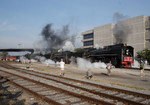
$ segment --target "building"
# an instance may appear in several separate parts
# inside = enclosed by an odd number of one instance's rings
[[[150,16],[138,16],[133,18],[132,18],[121,21],[120,21],[116,24],[107,24],[102,26],[96,27],[94,29],[86,31],[82,33],[83,37],[83,41],[82,39],[83,44],[83,48],[97,47],[101,47],[109,45],[117,44],[122,43],[127,43],[127,45],[133,46],[135,50],[135,55],[137,51],[140,51],[146,48],[150,49]]]

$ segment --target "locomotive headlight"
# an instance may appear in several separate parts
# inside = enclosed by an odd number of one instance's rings
[[[126,55],[130,54],[129,53],[129,49],[126,50]]]

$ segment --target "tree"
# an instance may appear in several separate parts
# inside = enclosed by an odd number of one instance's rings
[[[73,51],[76,52],[77,52],[83,49],[81,48],[77,48]]]
[[[8,52],[4,52],[0,53],[1,58],[2,57],[5,57],[9,55]]]
[[[143,50],[138,52],[137,53],[137,58],[142,59],[144,59],[150,61],[150,50],[146,49]]]

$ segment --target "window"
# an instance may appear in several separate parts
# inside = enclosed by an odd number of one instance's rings
[[[150,39],[146,39],[147,42],[150,42]]]
[[[91,34],[84,35],[84,37],[82,38],[86,39],[93,38],[93,33]]]
[[[91,41],[86,41],[84,42],[84,46],[88,46],[93,45],[93,40]]]

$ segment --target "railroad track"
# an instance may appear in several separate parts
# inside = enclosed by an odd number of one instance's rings
[[[43,72],[38,72],[38,71],[22,69],[10,66],[3,63],[1,63],[1,66],[6,68],[8,68],[4,70],[0,70],[0,76],[4,77],[11,81],[15,84],[36,95],[40,97],[46,101],[52,104],[65,104],[78,105],[87,104],[85,105],[92,104],[112,105],[118,104],[117,105],[131,104],[132,105],[146,105],[150,104],[150,95],[146,94],[139,93],[127,90],[110,87],[97,84],[81,80],[74,79],[66,77],[62,77],[57,75],[48,74]]]
[[[119,68],[122,69],[130,69],[135,70],[139,70],[139,68],[135,67],[137,68]],[[148,68],[143,69],[146,71],[150,71],[150,69]]]

